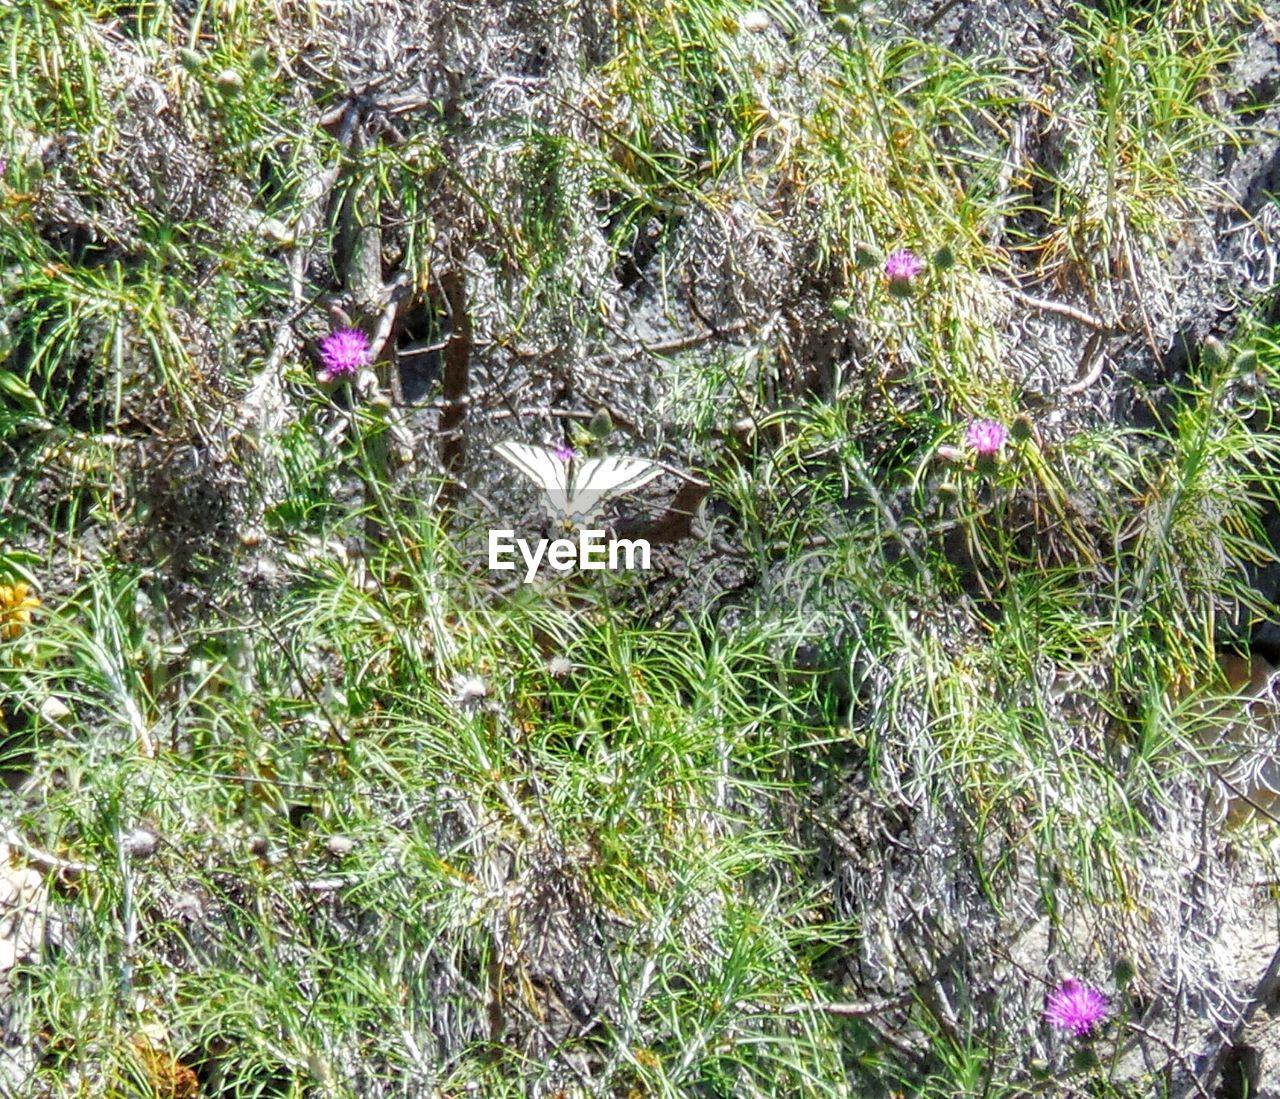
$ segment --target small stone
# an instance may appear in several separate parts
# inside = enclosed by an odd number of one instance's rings
[[[326,851],[333,858],[345,858],[354,850],[355,842],[351,837],[343,835],[333,835],[328,838],[325,845]]]
[[[56,724],[71,715],[71,711],[59,697],[50,695],[41,703],[39,711],[42,718],[51,723]]]
[[[258,232],[263,238],[280,244],[286,247],[292,247],[296,242],[296,236],[285,223],[274,217],[266,216],[261,219],[258,224]]]
[[[179,894],[172,903],[172,914],[181,920],[194,922],[203,919],[206,910],[203,899],[196,892],[189,891]]]
[[[121,842],[121,849],[129,858],[144,859],[151,857],[157,849],[159,840],[156,834],[145,828],[136,828],[122,837]]]

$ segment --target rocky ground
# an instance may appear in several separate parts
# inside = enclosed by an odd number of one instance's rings
[[[1006,77],[1003,107],[931,136],[991,180],[986,258],[957,265],[999,379],[1048,446],[1104,424],[1146,429],[1168,416],[1206,349],[1280,322],[1280,8],[1204,5],[1204,18],[1239,26],[1239,43],[1207,80],[1197,109],[1222,122],[1220,141],[1189,147],[1150,222],[1090,219],[1100,183],[1084,124],[1091,72],[1062,30],[1076,8],[1056,1],[887,4],[854,12],[778,4],[736,30],[740,65],[759,69],[761,134],[732,173],[670,180],[662,157],[711,155],[693,138],[614,101],[617,32],[614,4],[379,2],[278,4],[259,52],[231,62],[194,5],[115,5],[109,18],[86,20],[113,135],[16,114],[3,141],[12,174],[8,205],[57,256],[58,277],[35,288],[29,257],[0,253],[9,371],[43,362],[29,317],[61,308],[56,278],[95,288],[99,308],[77,312],[77,346],[59,366],[58,429],[5,422],[5,551],[40,560],[44,604],[71,596],[95,567],[141,566],[162,648],[195,622],[287,604],[296,547],[274,525],[300,471],[288,458],[325,335],[339,322],[368,331],[377,363],[359,385],[316,417],[318,437],[340,446],[361,411],[386,426],[369,458],[399,492],[448,515],[461,559],[475,561],[488,523],[511,514],[536,525],[540,509],[490,449],[502,438],[561,439],[607,408],[624,450],[661,459],[668,471],[612,521],[658,546],[659,572],[615,597],[655,627],[715,608],[705,623],[793,616],[811,597],[819,570],[747,547],[743,511],[712,488],[746,441],[786,437],[770,416],[910,384],[882,366],[893,358],[908,372],[924,359],[890,313],[856,297],[856,263],[829,263],[806,176],[787,159],[833,70],[826,50],[850,19],[887,41],[914,36],[954,57],[979,59]],[[1002,903],[994,905],[966,815],[920,777],[935,761],[905,754],[870,764],[860,745],[927,722],[905,691],[907,665],[868,659],[862,607],[815,608],[799,663],[824,671],[845,715],[831,765],[794,764],[801,790],[784,811],[836,924],[859,928],[826,952],[822,977],[854,999],[890,1003],[877,1030],[924,1057],[906,1013],[914,994],[959,1039],[1018,1029],[1039,1013],[1044,987],[1022,976],[1054,972],[1062,957],[1123,959],[1137,971],[1113,1079],[1179,1096],[1280,1096],[1280,978],[1268,836],[1207,833],[1206,800],[1190,781],[1149,806],[1150,830],[1123,843],[1128,909],[1110,894],[1050,913],[1046,869],[1017,836],[987,837]],[[520,1032],[525,1054],[546,1060],[582,1021],[617,1020],[618,981],[602,962],[626,920],[571,888],[551,847],[523,871],[491,852],[492,877],[535,892],[511,903],[506,934],[556,1008]],[[1132,747],[1114,742],[1101,658],[1038,683],[1052,717],[1118,769]],[[172,262],[189,293],[119,325],[112,295],[131,270],[157,265],[157,225],[178,225]],[[13,908],[66,884],[74,853],[31,855],[44,841],[1,832],[14,872],[0,882],[0,901]],[[0,912],[0,972],[76,940],[74,919],[34,925]],[[8,989],[9,1089],[24,1087],[39,1044]],[[922,612],[919,633],[961,650],[978,636],[959,603]],[[29,814],[55,776],[22,759],[9,773],[11,820]],[[927,522],[900,484],[882,496],[908,547]],[[187,383],[157,376],[147,349],[157,330],[183,351]],[[373,522],[336,550],[356,573],[388,533]],[[226,104],[255,98],[272,122],[245,138]],[[331,505],[351,510],[369,501],[366,482],[334,478]],[[87,475],[101,477],[96,514],[67,518]],[[1019,1047],[1049,1065],[1064,1044],[1041,1029]],[[257,294],[232,331],[218,327],[219,300]],[[1280,651],[1280,617],[1250,627],[1257,651]],[[1260,600],[1275,606],[1280,576],[1275,564],[1253,571]],[[586,1090],[600,1063],[566,1058],[563,1077]],[[467,1044],[460,1024],[436,1037],[445,1060]],[[800,495],[819,455],[784,488]],[[897,444],[863,426],[868,451]],[[850,514],[875,492],[851,485]],[[382,178],[358,169],[376,153]],[[599,164],[565,150],[597,149]],[[1173,24],[1182,6],[1157,5]]]

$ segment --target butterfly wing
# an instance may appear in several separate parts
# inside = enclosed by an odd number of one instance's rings
[[[494,450],[500,456],[537,484],[546,497],[553,517],[561,517],[567,513],[569,497],[570,467],[549,448],[508,440],[495,445]]]
[[[663,468],[650,460],[631,457],[605,457],[584,460],[574,469],[566,509],[574,519],[589,517],[605,500],[637,489],[660,475]]]

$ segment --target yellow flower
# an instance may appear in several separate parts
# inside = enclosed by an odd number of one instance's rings
[[[20,582],[10,585],[0,585],[0,637],[15,638],[31,623],[31,612],[41,605],[41,601],[33,595],[29,584]]]

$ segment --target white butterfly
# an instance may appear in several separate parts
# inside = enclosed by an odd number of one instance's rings
[[[650,460],[632,457],[607,457],[578,460],[569,448],[547,448],[508,440],[494,446],[496,453],[534,481],[543,491],[550,515],[567,528],[587,524],[608,499],[639,488],[661,474],[662,468]]]

